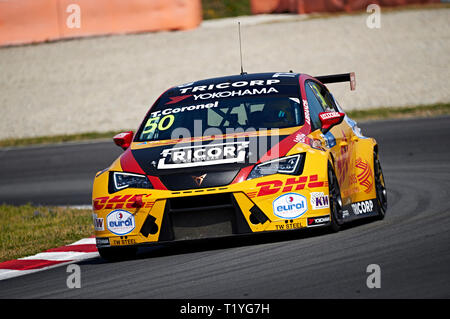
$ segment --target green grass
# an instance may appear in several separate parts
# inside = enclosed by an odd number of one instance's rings
[[[250,0],[202,0],[203,19],[206,20],[221,18],[252,15],[251,10]],[[389,12],[395,12],[413,10],[421,10],[446,8],[450,8],[450,3],[433,3],[431,4],[413,4],[402,6],[394,6],[390,7],[386,6],[382,6],[382,10],[384,13]],[[366,10],[361,10],[348,13],[343,11],[341,12],[323,12],[313,13],[309,15],[308,19],[316,19],[331,18],[343,15],[356,15],[367,14]]]
[[[0,206],[0,262],[28,256],[53,248],[69,244],[81,239],[92,236],[94,232],[92,220],[92,210],[88,209],[73,209],[61,207],[48,207],[27,205],[19,206],[12,206],[4,204]]]
[[[247,15],[251,15],[250,0],[202,0],[203,15],[203,19],[205,20],[221,18]]]
[[[346,113],[352,118],[357,121],[366,120],[376,120],[392,118],[428,117],[433,116],[446,115],[450,114],[450,103],[438,103],[431,105],[423,105],[407,107],[386,107],[363,110],[351,110]],[[82,141],[98,139],[112,139],[113,136],[120,132],[129,131],[129,129],[122,129],[124,130],[111,131],[102,133],[98,132],[85,133],[69,135],[46,136],[29,138],[9,139],[0,140],[0,147],[10,147],[35,145]]]
[[[12,138],[0,140],[0,147],[6,147],[23,146],[45,144],[52,144],[68,142],[84,141],[88,140],[112,138],[112,137],[120,132],[128,131],[130,130],[117,130],[119,131],[97,132],[91,132],[75,134],[59,135],[45,136],[25,138]]]
[[[374,120],[402,118],[423,117],[429,117],[433,116],[446,115],[450,114],[450,103],[436,103],[438,104],[427,105],[423,105],[407,107],[388,107],[378,108],[363,110],[352,110],[347,112],[348,116],[353,119],[358,121],[365,120]]]

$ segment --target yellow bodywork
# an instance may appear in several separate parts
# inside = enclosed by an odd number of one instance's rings
[[[192,189],[178,191],[151,189],[136,189],[128,188],[109,195],[108,190],[108,171],[123,171],[118,158],[107,170],[98,173],[94,181],[92,197],[93,201],[95,232],[96,238],[109,238],[109,246],[132,245],[158,242],[167,199],[210,194],[231,193],[239,207],[252,232],[281,231],[308,227],[308,217],[331,216],[329,207],[324,208],[312,209],[311,200],[311,193],[321,193],[325,196],[329,195],[327,166],[331,163],[338,179],[344,205],[376,198],[374,181],[373,152],[377,142],[371,138],[366,138],[354,133],[348,123],[344,122],[330,129],[335,139],[335,144],[330,148],[319,129],[306,136],[312,141],[313,145],[302,142],[297,143],[285,156],[301,153],[306,153],[303,172],[300,176],[278,174],[247,180],[221,187]],[[280,195],[294,193],[304,196],[308,205],[306,212],[297,218],[287,219],[278,217],[274,212],[273,203]],[[109,231],[106,223],[108,213],[120,209],[130,213],[134,216],[135,226],[133,230],[122,236],[116,235]],[[156,233],[145,236],[139,232],[149,215],[153,216],[158,229]],[[250,209],[255,205],[269,218],[263,223],[252,223],[250,216]],[[130,148],[135,149],[146,147],[155,147],[151,144],[145,145],[133,143]],[[158,143],[173,144],[173,141],[164,141]]]

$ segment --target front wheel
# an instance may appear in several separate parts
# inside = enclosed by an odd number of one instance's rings
[[[331,218],[330,227],[331,231],[335,232],[339,231],[343,223],[342,210],[342,199],[339,185],[338,180],[330,163],[328,166],[328,172],[329,194],[329,199]]]

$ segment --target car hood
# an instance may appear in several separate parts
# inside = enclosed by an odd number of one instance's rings
[[[217,187],[230,185],[243,168],[250,167],[259,162],[262,158],[266,158],[268,150],[272,157],[284,156],[295,143],[284,143],[299,131],[299,127],[286,129],[262,131],[256,131],[244,133],[223,135],[218,138],[203,137],[188,139],[145,142],[134,142],[128,150],[122,155],[121,162],[124,171],[140,172],[152,176],[158,177],[164,186],[170,190],[179,190],[200,188]],[[278,146],[283,144],[289,145],[282,148]],[[131,160],[135,165],[129,165]]]

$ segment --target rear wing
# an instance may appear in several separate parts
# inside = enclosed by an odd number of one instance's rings
[[[351,72],[351,73],[338,74],[321,76],[316,76],[315,78],[324,84],[331,83],[346,82],[350,82],[350,88],[351,90],[355,90],[356,86],[355,72]]]

